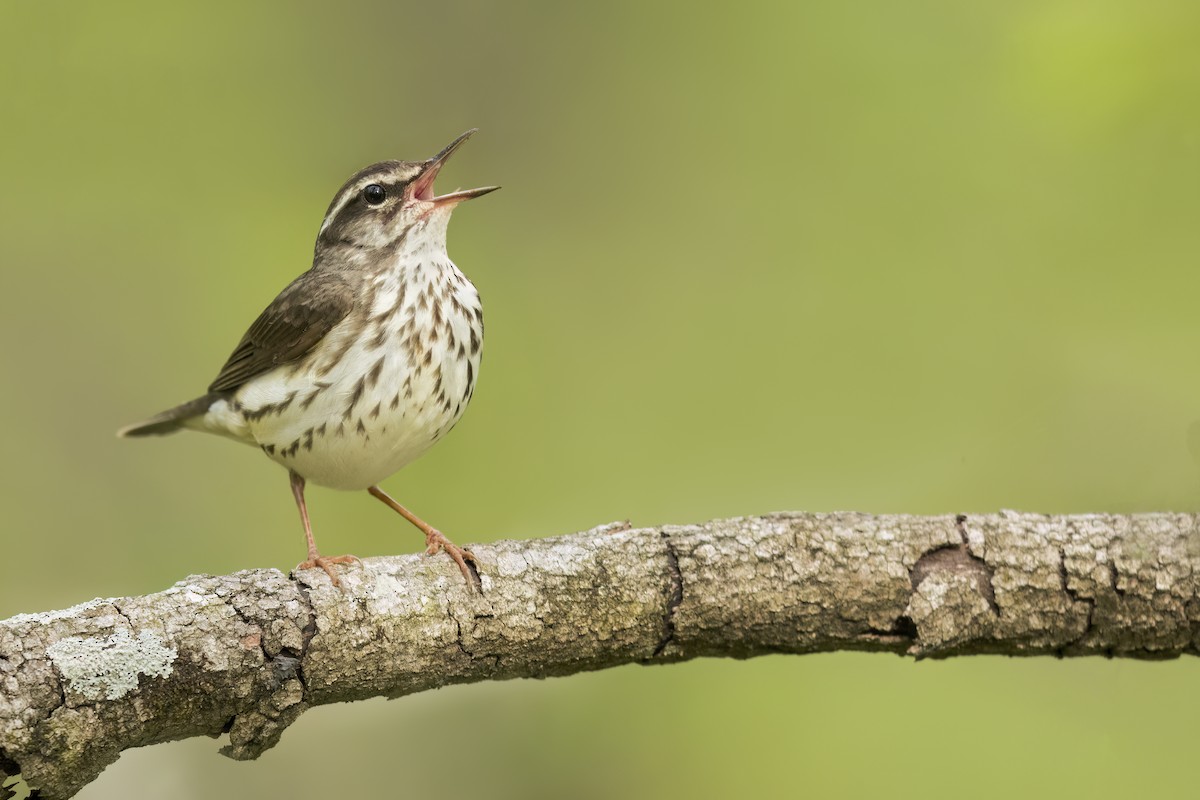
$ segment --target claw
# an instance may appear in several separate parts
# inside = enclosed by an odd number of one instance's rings
[[[426,554],[432,556],[443,550],[455,561],[468,584],[482,592],[481,582],[478,573],[476,557],[468,550],[459,547],[451,542],[439,531],[431,528],[426,534]]]
[[[356,562],[362,567],[362,560],[356,556],[347,554],[342,556],[330,557],[319,556],[296,565],[296,571],[320,568],[327,574],[335,587],[341,588],[341,583],[334,569],[334,565]]]

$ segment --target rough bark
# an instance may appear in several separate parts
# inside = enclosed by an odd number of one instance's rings
[[[789,513],[635,530],[617,524],[558,538],[475,546],[484,592],[471,592],[449,559],[408,556],[374,558],[343,570],[341,592],[318,570],[289,577],[276,570],[251,570],[225,576],[193,576],[156,595],[91,601],[66,610],[16,616],[0,623],[0,779],[19,773],[45,798],[69,798],[128,748],[197,735],[229,735],[224,754],[249,760],[275,744],[284,728],[309,706],[380,696],[394,697],[456,682],[572,674],[631,662],[664,663],[704,656],[748,657],[763,653],[868,650],[932,657],[980,653],[1161,658],[1197,653],[1200,646],[1200,537],[1195,514],[1045,516],[1005,512],[997,515],[920,517]]]

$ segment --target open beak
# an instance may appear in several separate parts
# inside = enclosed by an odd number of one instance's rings
[[[433,157],[425,162],[424,170],[410,185],[412,199],[435,203],[439,205],[451,205],[492,192],[501,187],[491,186],[457,191],[436,197],[433,192],[434,181],[442,167],[450,157],[477,129],[471,129],[460,135]]]

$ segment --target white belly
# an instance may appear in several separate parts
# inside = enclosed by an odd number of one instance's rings
[[[269,457],[314,483],[338,489],[359,490],[374,486],[424,453],[459,420],[469,402],[479,370],[482,336],[482,309],[475,288],[448,262],[415,269],[416,275],[393,274],[377,278],[365,303],[370,302],[370,318],[354,312],[332,330],[307,358],[260,375],[238,389],[230,402],[218,401],[204,418],[206,428],[259,446]]]

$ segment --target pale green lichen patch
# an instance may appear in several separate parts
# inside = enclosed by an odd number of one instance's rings
[[[107,637],[68,637],[53,643],[45,651],[66,681],[68,691],[90,700],[117,700],[137,688],[140,674],[150,677],[168,677],[171,673],[178,651],[165,645],[156,633],[144,629],[135,636],[126,630],[119,630]]]

